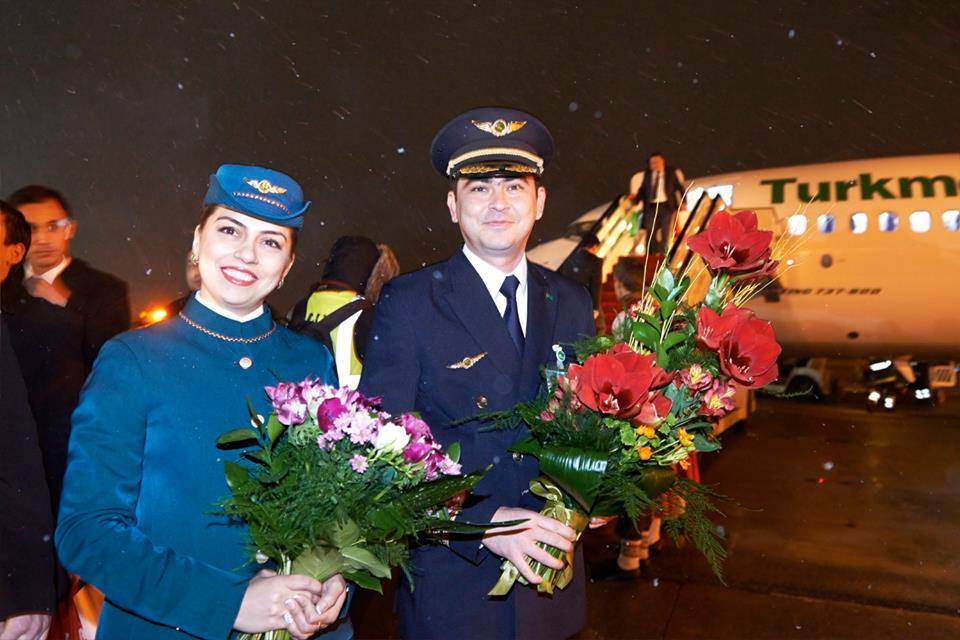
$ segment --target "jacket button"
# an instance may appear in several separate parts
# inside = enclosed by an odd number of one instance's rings
[[[485,409],[488,405],[488,399],[484,396],[478,396],[475,401],[476,405],[479,409]]]
[[[520,463],[523,459],[523,454],[518,452],[514,452],[512,455],[515,462]]]

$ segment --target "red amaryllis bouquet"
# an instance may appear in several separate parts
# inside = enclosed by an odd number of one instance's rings
[[[712,452],[721,448],[713,429],[716,420],[733,410],[736,387],[759,388],[776,378],[779,349],[772,327],[741,306],[776,272],[777,262],[771,259],[771,233],[758,229],[755,213],[719,213],[715,215],[704,231],[690,238],[687,246],[704,260],[699,275],[690,277],[691,266],[678,273],[663,264],[642,297],[615,326],[614,335],[594,338],[577,345],[577,362],[565,367],[559,359],[542,397],[495,417],[501,427],[523,422],[530,432],[512,449],[538,457],[541,475],[531,484],[531,490],[547,501],[542,512],[582,532],[592,516],[616,515],[634,520],[642,513],[662,513],[669,532],[692,540],[719,576],[725,552],[708,515],[714,508],[709,498],[718,496],[710,488],[677,475],[676,469],[688,467],[692,452]],[[534,562],[531,567],[544,579],[537,589],[549,593],[568,584],[572,577],[572,557],[561,572]],[[505,595],[516,581],[525,582],[511,562],[504,562],[501,578],[490,594]],[[702,274],[711,279],[704,300],[691,300],[691,284]],[[559,549],[544,546],[557,559],[565,556]],[[683,509],[664,509],[663,505],[685,504]]]
[[[449,519],[445,502],[474,487],[484,472],[461,476],[456,444],[445,451],[433,437],[429,426],[413,413],[393,416],[381,410],[376,401],[346,388],[337,388],[309,379],[296,383],[281,382],[265,389],[274,409],[266,421],[251,409],[252,425],[225,433],[217,441],[220,447],[244,447],[245,464],[225,462],[226,477],[232,496],[220,504],[226,513],[249,524],[251,559],[262,564],[271,560],[280,574],[306,574],[322,581],[337,573],[361,587],[380,591],[380,580],[390,577],[392,565],[406,570],[409,546],[420,539],[440,533],[478,533],[490,527]],[[269,638],[290,637],[284,629],[270,633]]]

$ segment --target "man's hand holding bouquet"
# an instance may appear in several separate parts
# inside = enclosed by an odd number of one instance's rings
[[[639,302],[627,310],[611,336],[600,336],[577,345],[577,362],[565,367],[559,350],[556,370],[548,372],[547,391],[534,401],[494,416],[497,429],[524,424],[529,432],[511,450],[537,457],[541,475],[531,483],[530,490],[547,501],[541,513],[573,528],[579,535],[594,517],[619,516],[635,521],[642,513],[663,513],[668,532],[691,539],[719,576],[725,552],[707,513],[716,510],[709,498],[718,495],[704,485],[678,476],[677,469],[687,466],[692,452],[712,452],[721,448],[713,429],[715,421],[733,409],[736,386],[756,390],[776,378],[779,349],[772,327],[742,306],[775,276],[779,262],[771,257],[772,232],[759,230],[755,213],[745,210],[734,215],[719,211],[703,231],[688,239],[688,247],[703,260],[698,274],[690,276],[691,266],[676,273],[663,264]],[[541,544],[554,558],[565,559],[563,569],[554,569],[531,558],[530,565],[542,579],[536,589],[549,594],[572,580],[572,552]],[[490,595],[505,595],[516,581],[529,584],[510,561],[504,561],[501,577]],[[691,284],[704,274],[711,279],[703,300],[690,300]]]

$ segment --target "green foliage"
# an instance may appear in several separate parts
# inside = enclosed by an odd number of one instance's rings
[[[605,472],[608,465],[609,452],[556,446],[551,444],[543,446],[539,457],[540,471],[553,480],[580,505],[584,512],[589,513],[596,499]]]
[[[443,476],[429,483],[401,474],[391,465],[374,460],[364,474],[355,473],[336,451],[323,449],[307,438],[300,427],[288,431],[273,416],[264,423],[257,421],[258,429],[250,429],[260,445],[241,454],[249,463],[225,462],[225,472],[231,495],[219,505],[229,517],[247,522],[251,538],[251,552],[258,551],[273,559],[292,559],[293,571],[324,579],[339,571],[359,586],[380,591],[380,580],[390,576],[390,566],[406,567],[409,546],[414,541],[452,532],[475,533],[490,528],[492,524],[450,521],[442,505],[458,493],[472,489],[487,470],[460,476]],[[222,436],[220,442],[231,447],[251,434],[234,432]]]
[[[258,432],[251,428],[238,428],[222,434],[217,440],[217,445],[223,447],[230,445],[248,444],[257,441],[259,436]]]
[[[719,443],[714,438],[710,438],[700,433],[694,435],[693,443],[697,451],[702,452],[711,452],[719,450],[721,447]]]
[[[724,272],[720,272],[717,276],[712,279],[704,300],[704,304],[718,313],[722,313],[723,303],[729,290],[730,282],[730,277]]]
[[[572,344],[578,361],[582,362],[591,355],[607,352],[613,344],[613,339],[609,336],[588,336]]]
[[[620,466],[612,466],[604,476],[592,514],[598,516],[609,516],[620,515],[634,521],[639,518],[642,514],[653,510],[656,506],[653,495],[649,497],[637,481],[636,477]]]
[[[710,498],[722,501],[731,501],[727,497],[717,493],[708,486],[685,479],[680,479],[673,489],[674,494],[686,503],[682,513],[677,517],[664,519],[664,525],[670,537],[676,540],[682,538],[688,540],[703,554],[709,565],[721,583],[725,584],[722,569],[726,551],[716,525],[709,517],[710,512],[723,515]]]

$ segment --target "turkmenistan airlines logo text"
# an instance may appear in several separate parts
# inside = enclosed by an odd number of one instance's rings
[[[874,179],[870,173],[861,173],[857,178],[846,181],[823,181],[815,183],[798,182],[797,178],[786,178],[761,180],[760,184],[770,187],[772,204],[784,203],[788,190],[795,191],[796,199],[802,202],[817,201],[845,201],[858,196],[862,200],[922,197],[929,198],[941,196],[946,197],[955,197],[958,193],[958,181],[953,177],[946,175],[893,178],[887,177]]]

